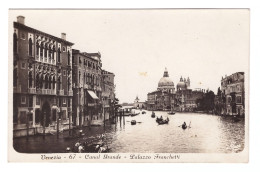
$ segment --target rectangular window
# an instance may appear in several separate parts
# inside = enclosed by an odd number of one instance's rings
[[[37,95],[36,98],[36,105],[40,105],[40,99]]]
[[[65,120],[66,120],[67,116],[66,118],[66,110],[61,111],[63,112],[63,114],[62,119]]]
[[[63,104],[66,104],[66,98],[63,98]]]
[[[66,70],[63,70],[63,75],[66,76]]]
[[[236,97],[237,103],[242,103],[242,101],[241,96],[238,96]]]
[[[20,113],[19,120],[20,124],[26,124],[26,111],[21,111]]]
[[[21,96],[21,104],[26,104],[26,97],[25,96]]]
[[[56,98],[53,98],[53,104],[56,105]]]
[[[26,68],[26,65],[23,61],[21,64],[21,68],[24,69]]]

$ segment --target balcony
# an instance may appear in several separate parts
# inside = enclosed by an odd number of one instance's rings
[[[64,90],[58,90],[57,93],[57,95],[64,95]]]
[[[40,89],[36,90],[37,95],[38,94],[49,95],[56,95],[56,91],[51,89]]]
[[[31,94],[36,94],[36,88],[28,88],[28,93]]]
[[[73,91],[71,90],[69,91],[68,92],[68,96],[73,96]]]

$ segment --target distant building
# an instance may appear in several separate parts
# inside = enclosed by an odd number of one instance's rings
[[[139,109],[146,109],[147,107],[147,103],[145,102],[140,102],[138,97],[138,95],[134,101],[134,108]]]
[[[91,53],[81,52],[78,50],[73,49],[72,53],[73,73],[73,113],[74,111],[73,117],[74,125],[80,125],[78,126],[86,125],[90,125],[93,121],[103,119],[102,114],[102,94],[101,83],[102,79],[101,66],[101,57],[100,53]]]
[[[102,70],[102,83],[101,81],[102,89],[102,96],[103,112],[105,115],[105,119],[111,118],[110,114],[112,113],[112,103],[115,99],[115,90],[114,79],[115,75],[112,73],[105,70]]]
[[[167,111],[171,110],[180,111],[192,111],[197,107],[196,100],[202,98],[203,94],[203,91],[199,89],[194,90],[190,89],[190,81],[189,76],[186,81],[186,79],[181,77],[179,83],[177,84],[177,88],[175,91],[174,83],[169,77],[169,75],[167,69],[165,69],[163,76],[159,81],[157,90],[149,93],[147,95],[147,109],[150,110],[160,110]]]
[[[222,77],[221,83],[221,87],[222,95],[224,98],[224,108],[222,113],[224,114],[233,115],[244,115],[245,111],[245,97],[244,78],[244,72],[238,72],[228,76]]]
[[[72,65],[71,61],[72,53],[72,43],[66,40],[66,34],[62,33],[60,38],[27,26],[25,24],[25,18],[22,16],[17,16],[17,22],[13,22],[13,103],[13,114],[14,136],[22,136],[26,134],[25,129],[29,126],[29,134],[43,133],[43,126],[46,126],[46,133],[53,130],[57,127],[57,119],[61,119],[59,126],[63,129],[68,128],[71,117],[72,98],[73,94],[72,89]]]

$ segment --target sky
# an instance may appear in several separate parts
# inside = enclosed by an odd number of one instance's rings
[[[116,95],[119,99],[120,103],[125,102],[132,103],[137,95],[141,101],[147,100],[147,93],[156,90],[160,79],[163,74],[166,67],[169,73],[169,77],[173,80],[175,87],[179,81],[180,77],[190,78],[192,89],[199,88],[212,90],[216,93],[221,81],[222,76],[229,75],[236,72],[245,72],[247,77],[249,65],[249,11],[246,9],[240,10],[236,9],[214,10],[186,10],[177,9],[173,10],[9,10],[9,29],[12,29],[12,22],[16,20],[17,15],[21,15],[25,17],[25,25],[58,37],[64,32],[67,34],[67,40],[76,44],[72,47],[86,53],[101,52],[102,68],[115,74]],[[12,35],[10,31],[8,36]]]

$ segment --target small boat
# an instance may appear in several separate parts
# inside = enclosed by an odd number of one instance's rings
[[[168,113],[168,114],[173,115],[176,113],[172,111],[171,111],[169,112]]]
[[[157,116],[156,121],[157,122],[163,121],[163,118],[158,118]]]
[[[144,112],[143,110],[142,114],[146,114],[145,110]]]
[[[169,120],[160,120],[162,121],[158,121],[159,126],[160,125],[164,124],[168,124]]]
[[[140,113],[133,113],[129,116],[134,117],[132,116],[136,116]]]
[[[131,123],[131,125],[136,125],[136,120],[132,120]]]
[[[153,111],[151,117],[154,118],[155,118],[155,113]]]
[[[182,130],[183,128],[185,130],[187,127],[188,126],[183,124],[182,126]]]

